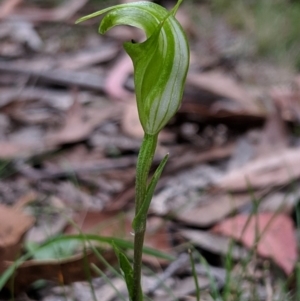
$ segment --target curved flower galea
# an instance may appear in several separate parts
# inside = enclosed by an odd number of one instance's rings
[[[133,61],[134,69],[134,77],[136,97],[140,121],[145,133],[151,135],[157,134],[166,124],[177,111],[181,103],[184,85],[189,65],[189,48],[186,36],[180,24],[175,18],[175,14],[179,6],[180,2],[178,2],[171,12],[157,4],[150,2],[142,1],[112,6],[77,20],[80,22],[102,14],[107,13],[100,24],[99,31],[102,34],[111,28],[117,25],[130,25],[141,29],[145,32],[147,39],[142,43],[134,43],[128,42],[124,44],[124,48]]]

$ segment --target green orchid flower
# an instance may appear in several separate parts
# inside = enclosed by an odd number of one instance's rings
[[[189,65],[189,48],[186,36],[181,26],[174,16],[180,3],[178,3],[171,12],[155,3],[143,1],[113,6],[84,17],[77,21],[79,22],[107,13],[102,20],[98,31],[102,34],[117,25],[130,25],[141,29],[145,32],[147,39],[142,43],[133,43],[129,42],[124,44],[124,48],[133,61],[134,67],[134,78],[137,103],[140,121],[145,133],[152,135],[157,134],[167,123],[177,111],[181,103],[184,85]]]

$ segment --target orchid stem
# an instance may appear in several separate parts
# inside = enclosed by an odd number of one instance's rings
[[[147,190],[147,184],[149,173],[152,163],[156,148],[158,134],[153,135],[145,134],[140,150],[137,162],[136,173],[136,190],[135,211],[135,215],[138,214],[145,199]],[[144,239],[146,228],[146,220],[142,222],[142,224],[138,227],[138,231],[134,233],[134,251],[133,274],[133,292],[132,301],[142,301],[143,297],[141,287],[141,278],[142,258]]]

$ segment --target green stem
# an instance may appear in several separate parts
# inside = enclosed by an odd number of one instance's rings
[[[149,173],[155,152],[157,143],[158,134],[153,135],[145,134],[140,150],[137,163],[136,174],[136,190],[135,211],[135,215],[137,215],[142,205],[146,195],[147,188],[147,184]],[[142,252],[146,227],[146,221],[139,228],[138,232],[134,233],[134,251],[133,274],[133,292],[132,301],[139,301],[143,300],[143,297],[141,289],[141,280],[142,258]]]

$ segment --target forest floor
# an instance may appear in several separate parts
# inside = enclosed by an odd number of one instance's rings
[[[247,301],[277,301],[300,300],[300,277],[298,253],[300,216],[300,77],[300,5],[291,1],[256,1],[236,0],[192,1],[186,0],[179,9],[177,16],[187,33],[191,48],[191,64],[180,110],[159,136],[159,144],[154,161],[156,166],[167,152],[170,157],[151,204],[145,245],[150,248],[144,255],[143,288],[149,300],[197,300],[197,282],[200,288],[200,300]],[[101,301],[126,300],[126,288],[118,270],[113,250],[101,238],[112,237],[132,241],[131,224],[134,208],[135,165],[143,133],[139,123],[135,102],[131,62],[122,48],[122,42],[143,40],[142,31],[123,26],[112,29],[104,37],[96,33],[100,19],[93,19],[75,26],[75,21],[82,16],[113,4],[109,1],[85,0],[27,0],[3,0],[0,4],[0,272],[0,300],[60,300]],[[9,267],[16,270],[7,282],[5,278]],[[82,241],[67,239],[67,235],[78,234]],[[161,5],[171,8],[175,2],[161,1]],[[128,253],[130,257],[132,244],[128,243]]]

